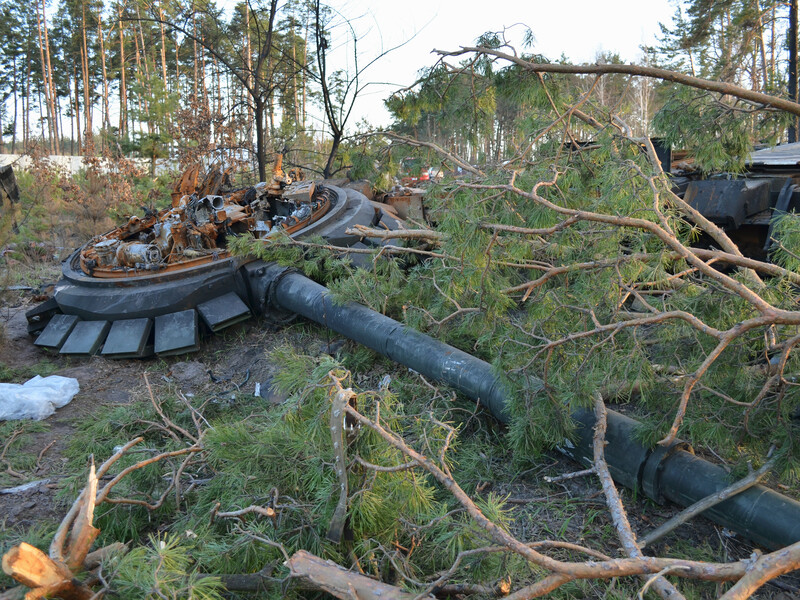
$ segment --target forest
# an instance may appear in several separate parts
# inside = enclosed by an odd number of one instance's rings
[[[328,176],[353,160],[339,155],[341,142],[358,145],[352,136],[370,125],[352,122],[352,104],[367,84],[361,71],[381,56],[366,56],[345,16],[320,2],[240,3],[228,8],[209,2],[181,3],[155,2],[58,2],[9,0],[2,5],[0,72],[0,152],[24,153],[37,146],[47,154],[126,156],[173,159],[181,167],[201,157],[214,157],[247,165],[254,172],[283,147],[295,153],[298,164],[322,170]],[[536,116],[536,88],[525,79],[539,77],[511,64],[502,66],[489,59],[472,63],[419,65],[419,83],[389,96],[385,102],[395,120],[394,132],[447,147],[472,163],[505,160],[518,150]],[[702,2],[678,3],[673,24],[664,28],[658,46],[643,48],[642,65],[667,68],[761,92],[792,97],[789,87],[789,8],[782,2]],[[767,125],[760,112],[747,119],[747,107],[722,104],[700,94],[675,96],[673,87],[657,80],[611,73],[597,80],[585,75],[561,78],[563,91],[576,96],[591,92],[590,103],[624,121],[636,135],[672,135],[680,148],[701,148],[714,167],[726,155],[742,155],[745,143],[776,141],[781,129]],[[692,138],[704,134],[689,121],[702,115],[722,133],[722,146]],[[346,43],[353,58],[343,67],[329,66],[332,48]],[[488,33],[480,39],[463,43],[501,48],[506,33]],[[595,57],[598,64],[621,62],[608,51]],[[521,42],[535,49],[534,33],[526,30]],[[549,59],[529,53],[522,56],[540,63]]]
[[[733,229],[714,222],[691,204],[678,181],[750,182],[753,151],[798,141],[797,0],[676,0],[674,18],[634,64],[606,51],[588,65],[537,53],[535,29],[519,26],[435,50],[414,81],[383,99],[394,123],[384,129],[356,119],[355,104],[371,83],[365,72],[392,51],[369,55],[351,18],[337,3],[268,0],[234,4],[77,0],[8,0],[0,6],[0,153],[27,154],[31,167],[16,170],[20,193],[0,213],[0,381],[18,383],[35,375],[64,374],[81,379],[81,396],[46,421],[0,421],[0,598],[339,598],[352,599],[515,598],[796,598],[800,593],[798,519],[782,519],[800,509],[800,355],[800,222],[794,212],[769,209],[765,250],[755,257],[736,244]],[[354,305],[470,358],[502,405],[392,360],[307,319],[251,320],[202,341],[196,359],[168,356],[116,361],[45,354],[28,340],[23,312],[49,296],[71,249],[142,212],[157,220],[186,167],[219,165],[242,196],[258,182],[278,182],[282,168],[341,185],[360,180],[379,198],[409,177],[424,188],[425,218],[409,218],[397,231],[359,225],[360,245],[343,247],[323,238],[230,236],[232,256],[265,261],[326,287],[326,314]],[[675,456],[717,477],[713,490],[691,472],[664,473]],[[51,162],[52,155],[82,156],[84,169],[66,174]],[[637,473],[621,475],[618,464],[642,456]],[[699,489],[696,501],[677,497],[681,485]],[[800,191],[790,167],[781,189]]]

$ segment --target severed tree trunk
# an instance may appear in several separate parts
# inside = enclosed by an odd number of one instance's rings
[[[338,598],[345,600],[356,598],[360,600],[413,600],[421,597],[417,594],[405,592],[396,587],[357,573],[351,572],[332,562],[324,560],[303,550],[295,553],[286,563],[290,570],[293,577],[299,578],[305,582]],[[422,596],[421,600],[431,599],[431,596]]]
[[[63,520],[51,543],[49,555],[24,542],[6,552],[2,558],[2,571],[31,590],[24,596],[29,599],[55,597],[65,600],[89,600],[98,597],[92,590],[73,577],[82,569],[90,548],[100,531],[92,525],[97,491],[97,478],[95,468],[92,463],[87,485],[75,504],[77,515]],[[67,542],[68,529],[70,534]]]

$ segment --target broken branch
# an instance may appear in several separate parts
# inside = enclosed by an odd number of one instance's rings
[[[725,488],[698,501],[668,520],[660,526],[649,533],[639,540],[639,547],[642,548],[653,543],[702,512],[744,491],[757,484],[769,471],[774,466],[775,460],[770,458],[763,466],[740,480]]]
[[[297,551],[285,565],[290,569],[292,577],[299,578],[319,589],[343,600],[351,600],[355,598],[362,600],[413,600],[419,597],[415,594],[405,592],[394,586],[386,584],[361,574],[351,572],[330,561],[326,561],[305,551]],[[422,600],[426,598],[432,599],[432,596],[424,596]]]

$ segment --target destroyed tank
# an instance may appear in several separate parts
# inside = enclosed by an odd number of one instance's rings
[[[754,151],[746,160],[744,172],[740,174],[720,173],[706,177],[693,169],[691,165],[680,161],[672,168],[669,150],[664,151],[666,158],[662,157],[663,170],[671,173],[674,189],[687,203],[712,222],[722,228],[745,256],[759,260],[769,260],[771,252],[776,244],[774,228],[776,219],[785,214],[800,211],[800,143],[792,143]],[[714,241],[704,233],[696,243],[701,246],[714,246]]]
[[[26,313],[29,330],[39,347],[64,354],[83,355],[100,354],[111,359],[179,354],[196,351],[201,333],[216,332],[254,316],[267,316],[279,321],[285,315],[267,314],[268,282],[263,261],[231,254],[229,240],[246,235],[267,244],[282,236],[300,239],[320,236],[330,244],[343,247],[364,246],[360,237],[347,234],[347,230],[357,225],[395,230],[399,225],[390,208],[373,202],[359,191],[322,182],[304,180],[300,171],[283,172],[278,158],[271,181],[229,192],[220,192],[225,176],[217,168],[200,180],[198,167],[187,171],[173,189],[171,207],[157,212],[148,211],[142,216],[131,216],[125,224],[95,238],[76,250],[62,263],[62,279],[55,285],[53,297]]]

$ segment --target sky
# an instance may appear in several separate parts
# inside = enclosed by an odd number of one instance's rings
[[[396,90],[414,83],[419,68],[434,64],[437,57],[430,52],[434,49],[454,50],[473,43],[482,33],[507,29],[511,38],[520,43],[526,26],[532,30],[536,41],[532,50],[556,61],[563,54],[573,62],[592,62],[600,51],[616,52],[627,62],[637,61],[641,55],[639,48],[644,44],[654,44],[660,31],[659,22],[670,24],[675,5],[671,0],[531,0],[511,2],[500,0],[491,1],[467,0],[333,0],[328,3],[351,20],[359,38],[358,49],[362,63],[388,48],[406,42],[403,46],[384,57],[365,73],[366,81],[383,83],[369,86],[355,108],[353,122],[365,117],[374,126],[390,125],[391,118],[383,106],[383,99]]]

